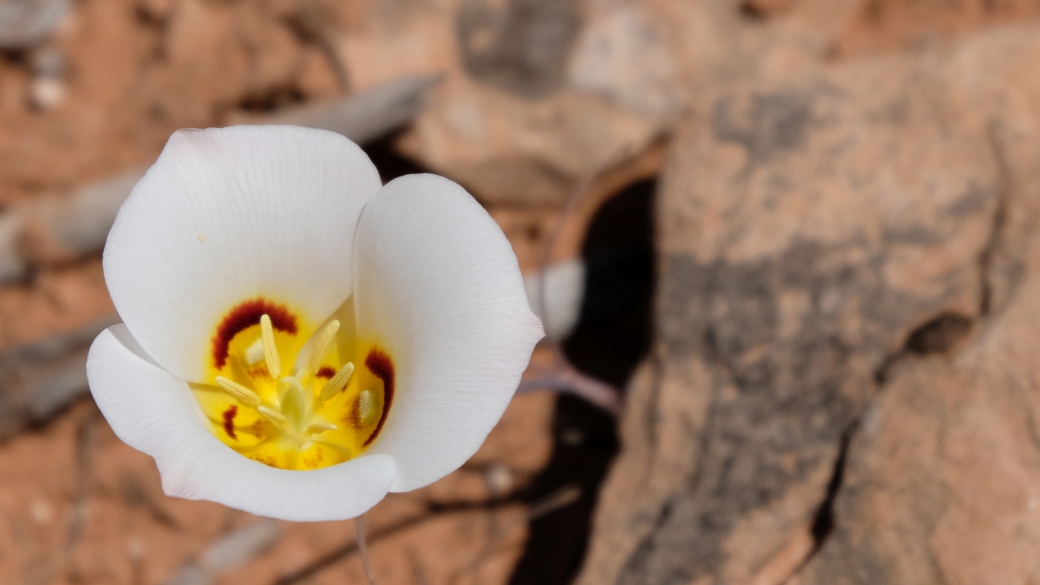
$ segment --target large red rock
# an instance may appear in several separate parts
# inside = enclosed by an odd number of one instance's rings
[[[865,413],[850,446],[843,480],[834,505],[834,530],[790,585],[902,584],[967,585],[1034,583],[1040,572],[1040,446],[1040,367],[1034,351],[1040,341],[1040,257],[1033,257],[1028,275],[1006,311],[985,324],[976,339],[952,356],[935,357],[899,366],[880,397]]]
[[[996,489],[1035,476],[1026,463],[1040,458],[1040,445],[1026,438],[1022,411],[980,440],[991,447],[972,446],[972,438],[1014,411],[1015,400],[1036,401],[1035,386],[988,391],[983,378],[968,379],[941,361],[929,361],[907,382],[902,368],[921,355],[952,351],[959,339],[1009,320],[1028,331],[1030,312],[1011,317],[1031,268],[1024,244],[1036,230],[1040,144],[1040,82],[1033,73],[1040,54],[1040,28],[1032,26],[989,33],[956,48],[938,48],[919,57],[893,56],[710,93],[699,102],[677,138],[659,197],[660,280],[655,321],[660,341],[653,359],[633,384],[623,426],[624,448],[602,494],[590,551],[579,584],[767,583],[781,581],[798,567],[822,537],[823,550],[805,573],[809,583],[917,583],[898,567],[917,565],[910,551],[938,545],[964,575],[983,574],[970,551],[986,509],[1008,521],[992,529],[997,549],[1016,561],[999,582],[1025,582],[1036,562],[1021,558],[1037,532],[1018,529],[1030,484]],[[861,416],[894,410],[875,440],[852,440],[848,485],[834,479],[848,437],[855,436]],[[972,460],[990,452],[985,479],[959,485],[953,493],[981,495],[973,502],[935,496],[970,475]],[[943,411],[961,413],[967,426],[954,434],[940,429]],[[943,439],[957,444],[955,473],[936,454]],[[836,530],[829,532],[829,495],[837,486]],[[949,395],[933,405],[923,386]],[[879,569],[864,578],[855,572],[877,560]],[[920,518],[948,521],[940,533]],[[861,565],[845,561],[852,550],[863,551]],[[1034,380],[1023,356],[1019,377]],[[903,407],[898,396],[915,403],[922,414]],[[914,470],[925,481],[917,483],[900,474]],[[914,428],[919,419],[934,427]]]
[[[1040,196],[1040,82],[1033,73],[1040,51],[1036,26],[975,40],[950,55],[940,67],[940,74],[964,85],[947,98],[965,108],[965,114],[985,119],[990,130],[988,139],[1000,165],[999,204],[989,248],[979,257],[984,304],[972,338],[947,356],[896,364],[883,390],[853,429],[840,485],[833,502],[833,531],[825,535],[818,552],[792,581],[790,585],[894,583],[947,585],[1035,583],[1040,576],[1040,428],[1040,366],[1035,349],[1040,339],[1040,233],[1036,231]]]

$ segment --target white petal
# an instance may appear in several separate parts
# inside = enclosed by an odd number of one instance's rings
[[[585,262],[581,258],[550,266],[542,273],[529,276],[525,278],[526,291],[533,310],[542,320],[548,340],[561,342],[569,336],[579,320],[584,299],[586,271]]]
[[[162,477],[163,490],[170,496],[210,500],[259,515],[297,521],[337,520],[354,517],[365,512],[384,497],[395,475],[395,465],[392,457],[385,455],[363,456],[345,463],[313,471],[290,471],[271,468],[246,458],[224,445],[206,429],[198,406],[185,383],[158,367],[135,341],[123,325],[115,325],[99,335],[91,348],[87,363],[87,374],[94,399],[118,437],[131,446],[154,457]]]
[[[104,275],[118,312],[135,338],[161,366],[185,380],[202,380],[210,339],[220,319],[237,303],[261,296],[302,311],[316,326],[346,299],[352,288],[351,252],[357,221],[366,202],[380,187],[378,172],[358,146],[336,133],[286,126],[267,126],[178,131],[172,136],[159,159],[136,186],[118,213],[104,252]]]
[[[517,386],[536,342],[543,336],[542,326],[530,309],[516,256],[497,224],[465,190],[447,179],[430,175],[412,175],[393,180],[373,197],[360,220],[355,250],[355,296],[359,350],[357,368],[364,368],[366,343],[376,343],[390,354],[396,366],[396,390],[386,423],[369,452],[391,454],[397,463],[397,476],[390,491],[405,491],[425,486],[459,467],[474,453],[501,416]]]

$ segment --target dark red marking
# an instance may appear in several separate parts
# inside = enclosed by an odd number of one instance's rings
[[[375,429],[362,445],[366,447],[375,440],[386,422],[393,399],[395,388],[395,367],[391,357],[386,353],[374,347],[369,352],[365,360],[365,366],[371,373],[382,381],[384,390],[381,415]]]
[[[238,333],[252,326],[259,324],[261,317],[265,314],[269,315],[274,329],[295,335],[298,329],[296,318],[285,305],[275,303],[259,297],[241,303],[230,310],[221,323],[212,339],[212,354],[214,366],[219,370],[226,365],[229,352],[229,344]]]
[[[315,375],[315,377],[330,379],[336,374],[336,370],[329,366],[322,366]]]
[[[223,427],[229,437],[237,441],[234,425],[234,420],[237,415],[238,407],[237,405],[230,405],[227,410],[223,412]]]
[[[344,418],[344,422],[352,426],[354,429],[359,430],[362,426],[360,411],[360,398],[355,399],[349,414]]]

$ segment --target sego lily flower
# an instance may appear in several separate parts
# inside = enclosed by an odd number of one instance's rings
[[[499,228],[475,200],[454,182],[432,175],[407,175],[382,187],[375,167],[355,144],[335,133],[292,127],[237,127],[177,132],[120,209],[104,250],[104,276],[123,323],[101,333],[90,350],[87,371],[93,396],[118,437],[155,458],[166,494],[214,501],[257,514],[296,521],[345,519],[362,514],[388,493],[419,489],[456,469],[475,452],[508,404],[543,328],[529,308],[515,254]]]

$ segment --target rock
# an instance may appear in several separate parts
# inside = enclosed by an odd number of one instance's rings
[[[421,15],[401,10],[392,1],[373,2],[362,27],[341,34],[339,48],[357,90],[398,75],[441,72],[447,76],[438,99],[396,145],[404,154],[467,185],[484,203],[560,207],[582,181],[626,152],[639,151],[668,130],[690,98],[723,83],[769,75],[784,76],[827,59],[835,35],[862,0],[801,0],[767,21],[746,16],[738,2],[674,2],[667,0],[548,2],[541,0],[449,0],[427,6]]]
[[[485,203],[559,208],[587,176],[607,166],[625,150],[638,151],[672,128],[675,117],[695,98],[724,84],[785,78],[813,69],[843,53],[842,34],[859,35],[871,49],[852,53],[857,55],[889,47],[880,39],[890,32],[871,28],[856,32],[869,0],[733,0],[709,2],[675,2],[671,0],[591,0],[587,2],[532,0],[450,0],[424,4],[423,11],[407,11],[400,3],[382,0],[358,9],[360,25],[340,33],[337,44],[355,91],[406,74],[444,73],[446,79],[434,104],[394,146],[429,169],[461,181]],[[915,35],[925,35],[930,28],[913,19],[902,24]]]
[[[683,102],[678,81],[679,63],[667,41],[661,23],[650,20],[640,6],[622,5],[599,16],[585,26],[572,56],[569,74],[570,84],[577,89],[599,94],[626,108],[645,113],[666,115],[674,113]]]
[[[1040,5],[1029,0],[967,0],[956,2],[941,0],[873,0],[859,2],[854,13],[837,33],[830,54],[844,58],[900,48],[910,48],[934,42],[940,39],[964,35],[995,24],[1018,20],[1027,20],[1040,16]]]
[[[661,116],[627,109],[589,92],[567,86],[566,68],[579,20],[572,2],[521,0],[505,3],[452,1],[428,5],[421,14],[392,10],[393,3],[374,4],[364,26],[341,34],[338,44],[354,90],[363,90],[386,80],[408,74],[441,73],[446,78],[430,108],[397,143],[398,149],[433,171],[445,174],[462,183],[485,203],[560,207],[584,178],[621,155],[646,148],[667,126]]]
[[[152,20],[160,22],[165,21],[173,11],[178,0],[137,0],[136,7],[139,13]]]
[[[455,20],[455,25],[463,64],[472,77],[514,94],[526,97],[542,97],[561,87],[568,54],[579,26],[578,3],[574,0],[510,0],[506,3],[498,0],[466,0],[460,4]]]
[[[679,80],[687,95],[694,98],[723,84],[764,78],[781,79],[818,66],[829,59],[835,36],[865,0],[800,0],[789,2],[778,1],[670,2],[666,0],[644,0],[640,3],[648,21],[656,23],[679,63]]]
[[[30,85],[29,99],[33,106],[41,110],[49,110],[59,107],[65,99],[65,83],[64,78],[66,67],[66,60],[62,51],[52,48],[38,50],[33,54],[31,63],[34,77]]]
[[[838,585],[892,583],[949,585],[1027,583],[1040,572],[1040,558],[1034,553],[1040,545],[1040,437],[1036,432],[1040,415],[1040,368],[1031,349],[1040,341],[1040,288],[1036,259],[1012,306],[989,323],[985,331],[967,347],[952,356],[931,357],[899,368],[879,399],[864,416],[849,449],[843,480],[834,505],[834,528],[810,562],[792,580],[790,585]]]
[[[40,110],[51,110],[60,106],[63,102],[65,98],[65,87],[63,82],[59,79],[45,77],[41,77],[33,80],[30,86],[29,100],[34,107]]]
[[[215,3],[198,0],[180,0],[167,9],[162,23],[161,66],[148,68],[144,84],[147,94],[155,96],[153,109],[182,126],[219,125],[224,112],[238,108],[266,111],[303,100],[296,86],[304,56],[303,48],[285,14],[272,3]]]
[[[1036,232],[1040,197],[1036,160],[1040,153],[1040,83],[1028,71],[1040,56],[1040,28],[1033,26],[990,33],[954,49],[938,48],[918,58],[897,56],[822,69],[786,80],[765,80],[705,94],[679,132],[658,199],[660,274],[655,321],[659,340],[653,359],[633,382],[622,430],[624,448],[602,492],[593,538],[579,584],[764,583],[761,573],[801,564],[775,558],[796,551],[810,553],[805,534],[826,535],[829,495],[846,438],[872,404],[884,404],[903,367],[927,353],[954,350],[959,340],[1013,307],[1028,272],[1024,242]],[[843,510],[853,516],[846,540],[822,549],[818,573],[806,572],[807,583],[917,583],[893,564],[900,551],[929,546],[930,529],[890,533],[935,509],[934,492],[914,490],[892,470],[917,463],[922,478],[938,464],[909,455],[891,462],[886,454],[899,445],[923,455],[933,452],[913,442],[918,435],[898,436],[917,415],[905,412],[860,465],[855,441],[848,460],[859,487],[838,490],[835,535],[842,534]],[[991,485],[981,501],[962,504],[959,528],[944,532],[953,567],[966,569],[974,536],[964,529],[970,510],[1003,509],[1017,488],[998,493]],[[989,463],[1008,480],[1021,480],[1025,461],[1040,457],[1034,442],[1008,452],[1014,464]],[[889,481],[867,511],[857,512],[856,493],[875,489],[869,465],[883,466]],[[863,539],[873,538],[890,563],[861,579],[854,571],[875,561]],[[993,582],[1023,581],[1036,562],[1025,559],[1000,575],[1018,576]],[[916,517],[902,519],[888,511],[888,493]],[[993,431],[993,449],[1020,435]],[[992,530],[1006,542],[1015,531],[1009,523]],[[1031,528],[1013,543],[1024,547],[1033,542]],[[862,549],[862,565],[846,563],[847,555]],[[932,392],[959,392],[938,379]],[[911,398],[923,404],[920,377]],[[1002,399],[990,407],[995,413],[1012,402]],[[985,413],[972,424],[982,430]],[[964,447],[975,458],[983,451]]]
[[[0,3],[0,50],[22,50],[32,48],[43,42],[58,28],[69,12],[71,7],[69,0],[7,0]]]
[[[1040,370],[1034,352],[1040,330],[1040,234],[1037,230],[1040,204],[1040,173],[1034,164],[1040,154],[1040,85],[1029,72],[1040,55],[1039,29],[1034,26],[971,41],[947,58],[941,74],[968,86],[951,98],[984,113],[992,130],[990,140],[1001,164],[1002,211],[997,218],[997,229],[982,257],[984,312],[969,342],[952,348],[952,353],[895,365],[883,392],[853,430],[840,485],[833,498],[833,530],[824,536],[818,552],[790,585],[873,583],[950,584],[1029,583],[1040,573],[1040,561],[1035,553],[1040,542],[1040,435],[1037,431],[1040,418]]]
[[[792,0],[744,0],[741,4],[741,10],[750,15],[757,17],[774,17],[785,12],[791,8]]]

